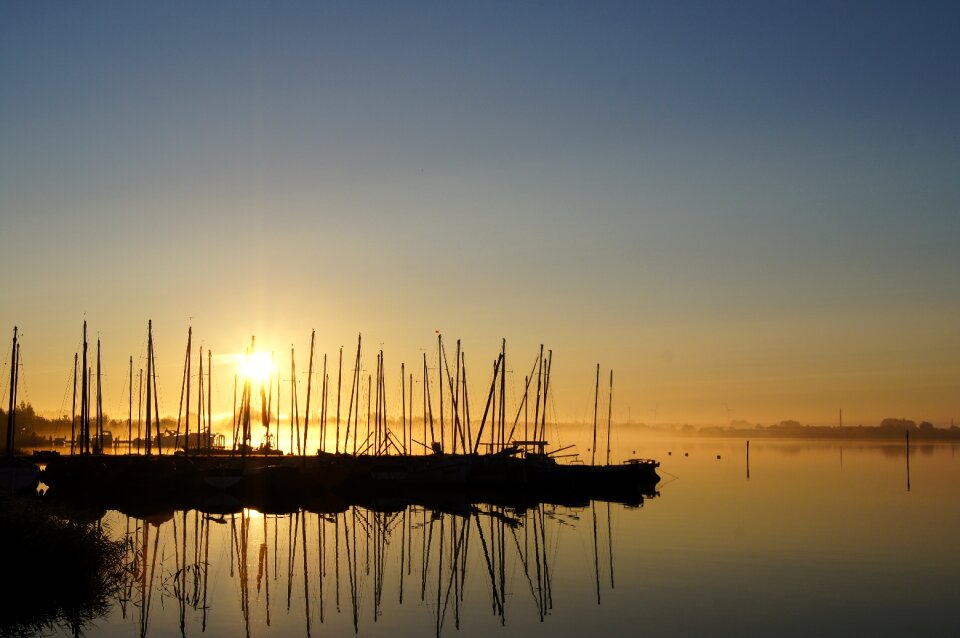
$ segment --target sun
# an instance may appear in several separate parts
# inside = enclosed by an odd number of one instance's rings
[[[274,364],[270,356],[264,352],[256,352],[244,357],[240,360],[238,367],[238,372],[241,377],[249,380],[255,383],[262,383],[270,379],[274,372]]]

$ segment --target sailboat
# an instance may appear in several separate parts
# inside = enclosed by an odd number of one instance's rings
[[[5,456],[0,463],[0,489],[14,492],[35,490],[39,482],[40,471],[37,465],[24,458],[15,456],[16,412],[17,385],[19,376],[19,356],[18,329],[14,327],[12,351],[11,356],[11,369],[6,438],[6,449]]]

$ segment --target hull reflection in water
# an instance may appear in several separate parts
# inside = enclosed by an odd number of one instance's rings
[[[593,574],[584,574],[584,585],[593,580],[597,603],[600,602],[601,582],[612,587],[614,566],[609,503],[591,503],[586,509],[541,504],[523,510],[479,503],[448,511],[412,506],[349,507],[343,511],[310,511],[301,509],[285,514],[264,514],[250,508],[180,511],[137,519],[112,510],[104,518],[115,534],[126,539],[126,578],[113,614],[106,623],[134,626],[139,636],[206,633],[247,636],[273,633],[309,635],[337,629],[362,634],[371,622],[421,635],[468,629],[464,622],[482,623],[478,609],[500,626],[515,621],[544,622],[553,611],[553,574],[567,556],[557,551],[561,535],[577,533],[594,539],[590,556]],[[583,587],[591,597],[594,587]]]

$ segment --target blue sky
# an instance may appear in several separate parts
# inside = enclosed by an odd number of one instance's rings
[[[24,329],[35,404],[56,409],[84,314],[103,335],[117,367],[141,350],[147,317],[165,332],[171,394],[188,319],[218,352],[236,351],[253,331],[271,348],[303,347],[313,326],[328,353],[361,330],[398,360],[414,361],[437,329],[466,340],[481,361],[492,357],[504,335],[524,360],[544,340],[560,355],[558,410],[576,419],[590,409],[587,388],[595,361],[618,370],[618,402],[672,421],[716,422],[727,419],[726,405],[744,419],[830,421],[839,403],[868,423],[893,413],[945,421],[956,413],[960,212],[957,10],[952,3],[419,3],[54,3],[4,3],[0,13],[0,204],[6,247],[0,256],[0,318]]]

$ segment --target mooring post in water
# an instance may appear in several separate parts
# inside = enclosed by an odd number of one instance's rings
[[[748,480],[750,477],[750,443],[748,439],[746,442],[746,476]]]
[[[910,435],[909,430],[905,430],[905,446],[907,485],[907,491],[909,492],[911,488],[910,479]]]

